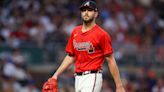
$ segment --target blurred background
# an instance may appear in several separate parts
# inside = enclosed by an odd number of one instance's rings
[[[65,48],[68,39],[74,27],[82,23],[80,16],[79,6],[84,0],[0,0],[0,92],[41,92],[42,84],[48,79],[60,65],[65,55]],[[120,71],[121,76],[126,92],[164,92],[164,45],[164,0],[96,0],[99,10],[99,16],[96,22],[111,35],[114,50],[114,54],[118,64]],[[74,84],[73,65],[61,75],[59,79],[59,92],[74,92]],[[103,68],[104,69],[103,76],[104,74],[104,79],[102,92],[115,92],[115,85],[112,77],[108,70],[106,62]]]

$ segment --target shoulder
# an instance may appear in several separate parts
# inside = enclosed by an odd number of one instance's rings
[[[81,30],[82,25],[79,25],[77,26],[73,29],[72,34],[76,33],[80,30]]]
[[[81,29],[82,25],[77,25],[79,26],[74,27],[71,34],[71,38],[74,34],[77,34]]]
[[[101,27],[97,25],[96,28],[97,31],[100,36],[108,36],[111,35],[107,32]]]

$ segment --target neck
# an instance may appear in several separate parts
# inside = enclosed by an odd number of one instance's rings
[[[96,23],[93,21],[94,22],[84,23],[83,22],[82,31],[82,32],[86,32],[87,31],[93,27],[94,27]]]

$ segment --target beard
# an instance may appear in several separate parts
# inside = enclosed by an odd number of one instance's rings
[[[94,17],[91,17],[87,19],[83,18],[82,18],[84,23],[89,24],[87,23],[91,23],[94,19]]]

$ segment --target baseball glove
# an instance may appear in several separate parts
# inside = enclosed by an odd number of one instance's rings
[[[56,79],[52,78],[48,79],[48,81],[44,83],[42,90],[42,92],[58,92],[58,83]]]

